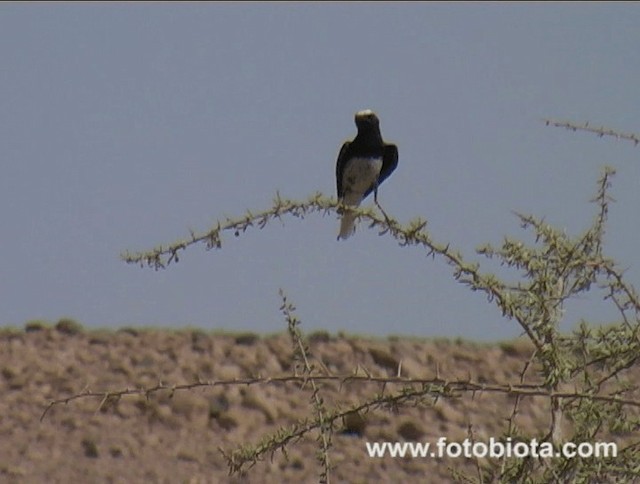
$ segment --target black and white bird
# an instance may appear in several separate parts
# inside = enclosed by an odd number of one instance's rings
[[[398,151],[395,145],[384,142],[380,133],[379,120],[375,113],[370,110],[364,110],[356,113],[355,120],[358,132],[353,141],[348,141],[344,143],[339,153],[336,165],[337,197],[344,205],[357,207],[372,191],[377,204],[377,190],[380,184],[396,169],[398,162]],[[346,239],[355,232],[355,215],[346,209],[342,215],[338,238]]]

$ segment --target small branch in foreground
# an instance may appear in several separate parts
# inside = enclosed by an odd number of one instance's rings
[[[542,384],[524,384],[482,383],[469,380],[445,380],[438,377],[432,378],[380,377],[368,375],[319,375],[312,375],[315,381],[329,381],[338,382],[342,385],[354,382],[365,382],[381,384],[420,385],[432,385],[431,392],[437,392],[438,388],[456,392],[480,392],[499,393],[532,397],[537,396],[567,398],[583,398],[595,401],[602,401],[621,404],[640,408],[640,401],[620,398],[616,395],[596,395],[587,393],[571,392],[551,392]],[[55,406],[68,403],[75,400],[86,398],[98,398],[102,401],[111,398],[116,398],[128,395],[141,395],[146,397],[162,391],[177,392],[202,387],[228,386],[235,385],[247,386],[261,384],[285,383],[294,382],[300,384],[308,383],[309,375],[288,375],[268,377],[235,378],[235,379],[198,381],[184,384],[170,385],[160,382],[153,387],[129,388],[111,391],[92,391],[88,389],[77,394],[67,397],[50,401],[40,418],[42,422],[48,412]]]
[[[308,377],[312,388],[312,400],[317,419],[320,424],[319,429],[320,434],[318,438],[320,443],[320,449],[318,459],[322,467],[322,471],[320,475],[320,483],[326,484],[330,484],[330,472],[331,468],[329,452],[332,442],[332,422],[327,420],[326,416],[327,412],[323,399],[320,395],[319,389],[313,376],[314,368],[310,362],[308,356],[309,349],[303,340],[303,336],[299,327],[300,321],[294,312],[295,308],[293,304],[289,302],[284,291],[280,288],[279,293],[282,300],[281,310],[285,317],[292,342],[294,350],[294,365],[300,360],[304,363],[303,374]],[[297,374],[297,370],[294,366],[294,373]]]

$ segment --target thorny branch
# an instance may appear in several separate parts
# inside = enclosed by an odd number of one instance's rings
[[[596,134],[600,137],[609,136],[614,137],[617,139],[622,139],[632,141],[637,146],[640,142],[640,135],[633,133],[623,133],[613,129],[604,127],[592,127],[588,121],[583,124],[578,124],[568,121],[559,121],[551,119],[544,119],[544,121],[547,126],[562,127],[572,131],[584,131]]]
[[[506,394],[524,397],[548,397],[553,396],[561,398],[587,398],[591,400],[622,404],[640,408],[640,401],[622,398],[618,395],[600,395],[575,392],[550,392],[543,383],[538,384],[488,383],[464,379],[452,380],[446,380],[438,377],[430,378],[384,377],[351,374],[343,375],[331,375],[315,374],[311,377],[317,382],[335,382],[345,385],[353,383],[368,383],[388,385],[412,385],[429,386],[428,393],[445,395],[460,394],[465,392],[474,393],[482,392]],[[171,393],[205,387],[230,386],[244,386],[295,383],[302,385],[306,384],[310,379],[310,375],[294,375],[286,374],[278,376],[238,378],[222,380],[198,380],[194,382],[173,385],[161,382],[151,387],[127,388],[119,390],[95,391],[88,389],[71,396],[50,401],[40,418],[41,422],[53,407],[81,399],[92,398],[99,399],[102,403],[108,399],[132,395],[138,395],[147,398],[158,392],[167,392]],[[95,411],[101,410],[99,405]]]
[[[313,365],[309,361],[308,355],[309,350],[305,343],[300,329],[299,328],[300,322],[294,312],[296,308],[288,300],[284,292],[281,288],[279,292],[282,299],[282,303],[281,310],[284,314],[290,336],[293,344],[294,364],[301,360],[304,364],[303,375],[307,377],[312,387],[312,397],[313,405],[319,425],[319,437],[320,447],[318,459],[322,467],[322,471],[320,475],[320,483],[325,484],[330,484],[330,472],[331,468],[329,450],[331,446],[332,432],[332,421],[327,420],[327,411],[313,375],[314,369]],[[294,374],[297,374],[297,368],[294,367]]]

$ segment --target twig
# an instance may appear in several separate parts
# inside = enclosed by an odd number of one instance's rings
[[[640,142],[640,135],[632,133],[623,133],[613,129],[604,127],[591,127],[587,121],[583,124],[578,124],[568,121],[558,121],[551,119],[544,119],[544,121],[547,126],[562,127],[574,131],[587,131],[599,135],[600,137],[607,136],[615,137],[617,139],[622,139],[632,141],[637,146]]]

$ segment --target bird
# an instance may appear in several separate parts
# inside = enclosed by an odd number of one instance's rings
[[[339,202],[347,206],[357,207],[373,191],[374,200],[377,205],[377,194],[378,188],[383,181],[388,178],[398,165],[398,150],[396,145],[384,142],[381,135],[378,116],[370,109],[358,111],[355,115],[355,122],[358,131],[356,137],[351,141],[346,141],[340,149],[336,164],[336,172],[337,194]],[[347,209],[342,211],[342,215],[338,239],[348,239],[355,231],[355,215]]]

